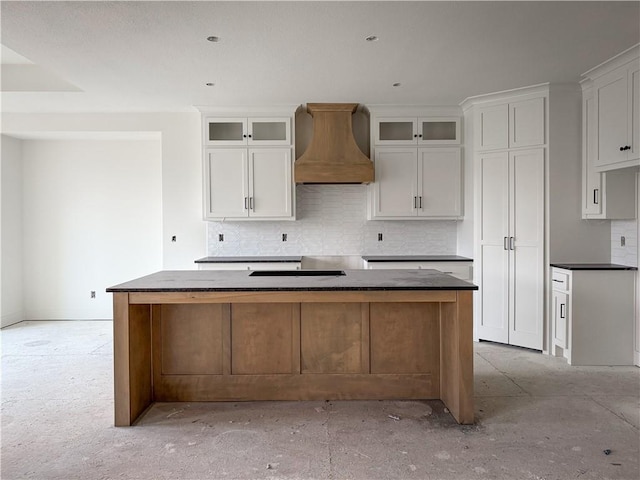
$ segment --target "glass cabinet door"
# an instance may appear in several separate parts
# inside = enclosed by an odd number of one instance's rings
[[[206,128],[204,132],[206,145],[247,145],[247,122],[245,118],[207,118],[204,124]]]
[[[401,145],[416,144],[417,140],[416,118],[408,117],[381,117],[376,119],[375,138],[375,143],[379,145]]]
[[[291,141],[291,133],[290,118],[284,117],[280,118],[248,118],[248,144],[253,145],[290,145]]]
[[[460,144],[460,121],[458,117],[430,117],[428,118],[419,118],[418,144]]]

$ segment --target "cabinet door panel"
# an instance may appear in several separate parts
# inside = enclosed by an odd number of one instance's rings
[[[227,217],[232,218],[247,217],[249,211],[245,209],[245,200],[248,196],[246,149],[207,149],[206,154],[205,172],[207,184],[205,191],[205,217],[210,218],[220,218]]]
[[[413,117],[380,117],[375,120],[375,132],[374,143],[378,145],[405,145],[417,143],[417,119]]]
[[[373,185],[373,211],[375,217],[408,217],[417,215],[415,204],[417,196],[417,150],[413,148],[377,148],[375,154],[375,163],[376,181]]]
[[[420,180],[418,193],[419,201],[418,215],[429,217],[448,217],[461,215],[461,194],[462,172],[460,148],[438,148],[436,149],[419,149],[418,176]]]
[[[568,296],[565,292],[552,291],[553,306],[552,304],[553,312],[553,338],[554,344],[564,349],[568,348],[567,339],[567,318]]]
[[[528,146],[541,145],[545,143],[545,131],[544,98],[536,98],[510,104],[509,127],[510,138],[509,142],[511,148],[528,147]]]
[[[596,216],[602,214],[603,195],[601,174],[595,171],[594,164],[595,145],[594,140],[596,132],[595,125],[595,101],[590,93],[583,101],[583,130],[585,137],[583,138],[584,158],[584,177],[583,179],[585,183],[583,191],[583,214],[590,216]]]
[[[511,237],[510,248],[511,258],[510,273],[512,280],[510,298],[512,297],[509,336],[510,344],[536,349],[542,349],[543,333],[543,307],[544,303],[543,286],[544,264],[543,260],[544,244],[544,154],[542,149],[510,153],[510,194],[511,204],[510,213]]]
[[[287,148],[279,149],[249,149],[249,160],[250,210],[249,217],[288,217],[292,216],[291,150]]]
[[[508,117],[508,104],[496,105],[498,106],[484,107],[479,109],[477,114],[476,121],[475,148],[478,150],[501,149],[508,147],[509,134]]]
[[[479,203],[478,208],[480,231],[480,255],[479,261],[480,283],[480,315],[477,331],[479,338],[508,344],[508,291],[509,275],[507,246],[509,210],[509,183],[508,170],[509,158],[506,152],[492,154],[485,154],[480,156],[477,163],[479,182],[477,186]]]
[[[630,91],[630,96],[629,128],[628,137],[630,140],[630,145],[632,148],[629,154],[628,153],[630,159],[634,158],[636,159],[640,157],[640,69],[636,64],[636,67],[631,69],[629,73]]]
[[[206,118],[204,122],[204,140],[206,145],[220,146],[247,145],[247,122],[245,118]]]
[[[596,150],[596,166],[604,166],[626,160],[627,156],[627,151],[620,151],[621,147],[627,145],[627,71],[616,71],[605,76],[597,83],[596,96],[597,121]]]

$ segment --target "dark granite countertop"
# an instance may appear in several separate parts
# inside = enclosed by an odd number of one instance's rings
[[[550,265],[553,267],[565,269],[570,270],[637,270],[636,267],[621,265],[617,264],[599,263],[554,263]]]
[[[263,262],[275,263],[302,262],[302,256],[238,256],[228,257],[208,256],[206,257],[195,260],[195,263],[259,263]]]
[[[361,258],[366,261],[375,262],[388,262],[409,261],[413,262],[417,261],[426,262],[465,262],[474,261],[470,258],[454,255],[405,255],[407,256],[399,255],[392,256],[370,255],[366,255]]]
[[[318,276],[310,277],[302,276],[306,270],[293,271],[296,276],[250,276],[251,271],[226,271],[204,270],[162,271],[108,288],[106,292],[186,292],[247,291],[356,291],[379,290],[477,290],[478,286],[432,269],[414,270],[392,270],[344,270],[345,276]]]

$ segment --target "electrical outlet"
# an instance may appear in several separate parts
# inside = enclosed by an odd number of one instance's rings
[[[378,242],[383,241],[383,235],[382,233],[378,233],[378,241],[380,241]]]
[[[95,299],[96,297],[96,293],[95,291],[91,291],[90,294],[90,298]]]
[[[224,241],[224,234],[218,234],[218,241],[220,242]]]
[[[284,233],[282,235],[282,241],[285,242],[287,241],[287,235],[288,234]]]
[[[621,236],[620,239],[620,244],[623,248],[626,244],[626,240],[625,236]]]

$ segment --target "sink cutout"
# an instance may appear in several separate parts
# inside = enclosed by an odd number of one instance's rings
[[[254,271],[248,275],[251,276],[259,276],[263,277],[265,276],[269,277],[296,276],[306,276],[310,277],[317,276],[344,276],[346,272],[339,270],[272,270],[270,271],[266,270],[262,271],[260,270],[258,271]]]

